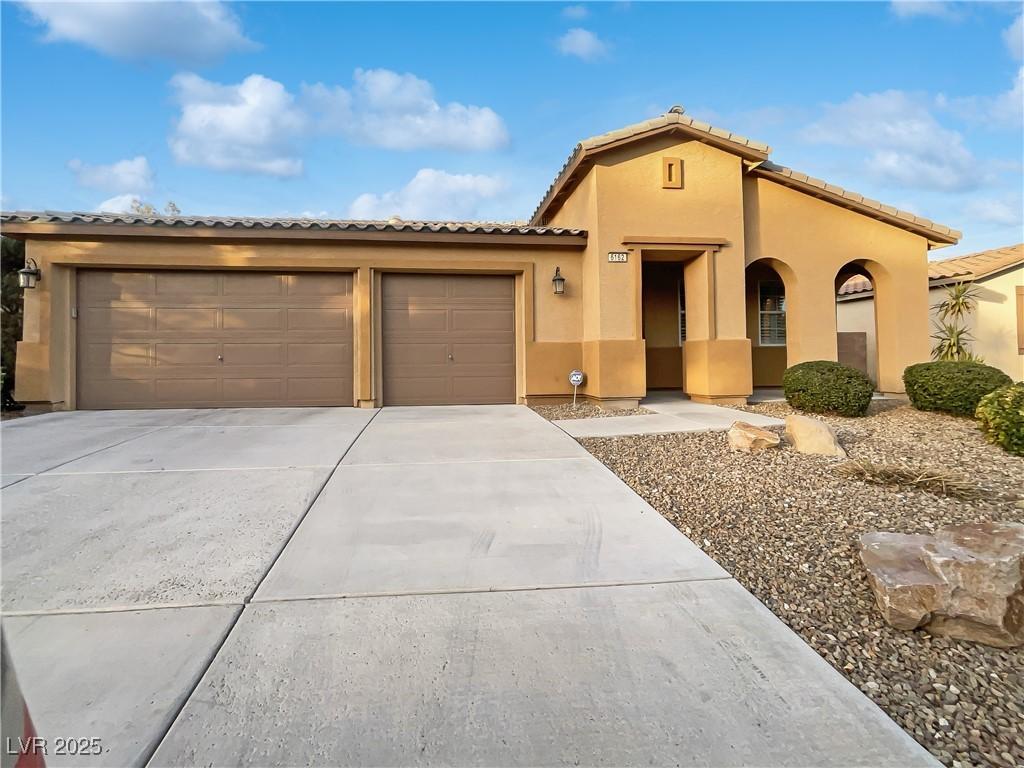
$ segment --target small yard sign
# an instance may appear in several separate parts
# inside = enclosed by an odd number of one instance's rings
[[[608,261],[614,263],[624,263],[628,262],[628,252],[618,251],[608,252]]]
[[[584,379],[584,373],[578,369],[573,369],[569,375],[569,383],[574,387],[573,406],[575,406],[576,402],[577,387],[583,383]]]

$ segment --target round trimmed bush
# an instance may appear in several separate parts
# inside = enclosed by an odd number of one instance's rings
[[[789,367],[783,374],[783,388],[787,402],[795,409],[817,413],[828,413],[846,416],[862,416],[866,414],[875,387],[865,374],[858,370],[832,361],[809,361]]]
[[[1024,382],[1018,382],[1000,388],[986,395],[980,400],[975,414],[982,432],[989,441],[1000,446],[1008,452],[1018,456],[1024,456]]]
[[[903,376],[906,392],[914,407],[921,410],[938,411],[964,416],[973,416],[982,397],[1001,387],[1011,384],[1012,380],[1005,373],[994,367],[975,362],[961,361],[936,361],[913,365],[906,368]]]

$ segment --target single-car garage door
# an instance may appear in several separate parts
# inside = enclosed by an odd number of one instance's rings
[[[353,405],[352,276],[344,273],[194,272],[81,270],[78,279],[77,378],[78,408],[138,408],[241,406]]]
[[[514,276],[390,274],[384,276],[382,289],[383,397],[385,405],[422,405],[511,403],[515,401],[515,345]]]

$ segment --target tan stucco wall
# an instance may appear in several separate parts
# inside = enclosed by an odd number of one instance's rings
[[[702,401],[742,400],[758,385],[777,384],[785,365],[809,359],[837,359],[834,283],[840,270],[851,263],[871,274],[879,294],[878,378],[883,391],[901,391],[904,366],[928,358],[926,239],[759,177],[746,176],[741,158],[698,141],[664,135],[601,152],[548,222],[551,226],[587,229],[586,245],[555,247],[506,241],[500,244],[254,240],[217,243],[204,238],[67,241],[30,239],[29,252],[44,272],[39,288],[26,293],[25,341],[19,346],[17,398],[74,405],[74,327],[71,315],[76,267],[337,270],[354,272],[355,404],[371,405],[379,401],[379,290],[381,275],[389,270],[516,274],[518,399],[569,395],[568,371],[579,366],[588,375],[580,394],[593,398],[625,401],[642,398],[650,387],[676,384],[672,355],[678,354],[684,391]],[[687,311],[687,341],[678,353],[655,325],[644,335],[643,262],[669,261],[684,277]],[[753,348],[746,267],[762,261],[776,269],[787,287],[788,343],[785,348]],[[662,188],[662,162],[665,157],[682,159],[683,188]],[[550,282],[557,266],[566,279],[566,295],[554,296]],[[608,251],[629,251],[627,263],[608,262]],[[673,280],[672,335],[676,320]]]
[[[374,347],[380,343],[375,329],[374,296],[381,275],[389,271],[430,271],[517,274],[517,394],[520,399],[533,395],[571,395],[567,372],[581,365],[582,268],[579,248],[388,245],[340,243],[315,243],[253,242],[221,244],[146,239],[142,242],[29,240],[27,254],[36,260],[44,276],[36,288],[25,292],[25,331],[18,347],[17,398],[24,402],[47,402],[75,408],[75,366],[74,321],[71,317],[76,270],[84,268],[264,269],[268,270],[349,271],[356,273],[354,322],[355,382],[353,404],[370,405],[379,399],[379,371],[375,370]],[[566,295],[554,296],[550,282],[557,265],[567,279]]]
[[[972,351],[981,356],[986,363],[1002,370],[1016,381],[1024,380],[1024,356],[1018,352],[1016,295],[1017,287],[1024,285],[1024,265],[975,281],[978,295],[975,311],[968,319],[966,325],[974,340],[970,344]],[[868,366],[872,367],[876,336],[873,319],[875,300],[870,298],[839,302],[837,310],[841,330],[862,331],[867,333],[868,349]],[[929,310],[928,315],[930,323],[937,322],[937,306],[947,297],[944,288],[936,287],[928,291]]]
[[[766,258],[785,280],[787,300],[787,365],[814,359],[837,360],[835,292],[838,272],[853,261],[870,274],[878,296],[877,386],[882,392],[903,392],[902,374],[906,366],[929,359],[929,330],[927,318],[927,241],[922,237],[761,178],[744,178],[744,196],[747,213],[746,254],[748,264]]]

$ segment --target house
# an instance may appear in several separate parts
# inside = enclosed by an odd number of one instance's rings
[[[1015,381],[1024,380],[1024,243],[931,262],[928,267],[930,317],[933,327],[938,320],[938,306],[946,296],[946,286],[961,282],[973,283],[977,294],[974,312],[967,318],[965,325],[972,338],[969,347],[988,364],[1001,369]],[[875,376],[874,350],[877,344],[874,319],[875,301],[871,282],[863,277],[850,278],[840,289],[837,306],[837,323],[841,333],[862,333],[866,339],[868,376]]]
[[[16,397],[61,408],[489,403],[534,402],[571,396],[570,370],[585,372],[581,395],[608,407],[632,406],[652,388],[679,388],[701,403],[741,403],[759,386],[778,385],[784,368],[806,359],[837,359],[836,289],[854,275],[870,275],[877,289],[878,385],[885,392],[901,392],[904,367],[929,357],[927,272],[929,249],[957,243],[960,232],[773,163],[768,146],[692,119],[678,106],[662,116],[578,143],[528,224],[306,220],[14,212],[0,217],[4,235],[23,239],[41,278],[25,295],[24,339],[18,349]]]

